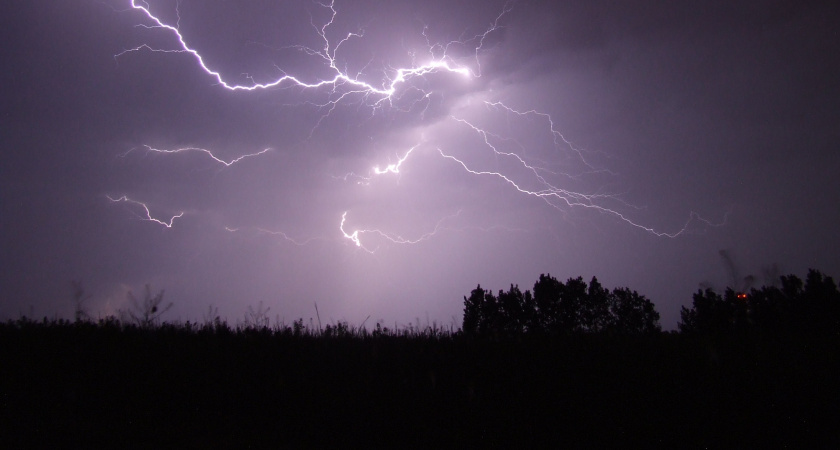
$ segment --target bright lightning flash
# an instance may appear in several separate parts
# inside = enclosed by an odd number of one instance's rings
[[[426,40],[429,58],[423,64],[389,69],[380,83],[365,81],[360,74],[352,74],[342,68],[337,55],[347,41],[363,38],[364,30],[348,33],[337,42],[326,37],[338,14],[334,1],[316,4],[329,11],[329,19],[320,25],[310,22],[323,45],[319,48],[296,45],[292,47],[321,62],[332,73],[328,78],[307,80],[278,68],[282,76],[259,83],[249,76],[250,83],[240,84],[225,79],[220,72],[210,67],[199,52],[188,44],[177,23],[173,25],[166,23],[152,13],[150,5],[141,0],[130,0],[131,8],[142,13],[151,23],[142,27],[162,30],[174,38],[174,47],[169,49],[154,48],[146,44],[122,51],[115,58],[137,51],[183,53],[193,58],[201,69],[223,88],[232,91],[253,91],[279,87],[298,87],[307,90],[320,90],[328,94],[327,101],[316,106],[327,109],[316,126],[342,102],[351,102],[351,97],[375,110],[385,107],[395,107],[394,101],[400,98],[400,89],[419,89],[409,85],[410,81],[434,73],[448,73],[469,78],[481,76],[480,54],[488,37],[501,27],[500,21],[512,8],[508,3],[485,31],[470,38],[443,44],[432,44],[424,27],[422,35]],[[488,149],[499,159],[510,160],[527,174],[530,180],[522,180],[507,172],[477,169],[471,166],[465,157],[457,157],[443,150],[440,145],[430,146],[445,160],[454,162],[470,175],[497,178],[521,194],[539,199],[556,209],[582,208],[605,214],[656,236],[673,238],[687,232],[691,223],[696,220],[711,226],[718,226],[692,212],[683,228],[675,232],[662,232],[636,222],[620,211],[604,206],[605,200],[624,203],[616,194],[576,192],[548,182],[548,176],[559,175],[572,179],[597,172],[613,174],[607,170],[594,167],[586,159],[583,151],[574,147],[555,127],[555,123],[549,114],[535,110],[518,110],[497,101],[484,101],[486,108],[507,114],[518,120],[533,118],[547,122],[546,134],[550,136],[557,151],[565,147],[585,169],[579,173],[559,173],[530,163],[517,152],[500,150],[497,143],[507,139],[468,120],[452,116],[448,119],[468,127],[480,138],[479,146]],[[360,229],[349,233],[345,228],[348,212],[341,214],[339,231],[357,247],[373,253],[362,244],[361,236],[370,233],[394,244],[415,244],[432,236],[441,228],[442,218],[433,231],[415,239],[407,239],[375,229]],[[364,180],[358,184],[368,185],[374,176],[397,174],[412,152],[422,148],[422,142],[408,150],[397,162],[383,167],[374,166],[368,176],[344,175],[345,180],[351,177]],[[162,153],[201,152],[227,167],[245,158],[264,154],[268,149],[225,161],[208,150],[190,147],[164,151],[145,145],[146,151]],[[449,52],[450,45],[472,45],[475,57],[472,69],[459,63]],[[172,217],[168,222],[152,218],[146,205],[123,196],[110,201],[124,201],[144,206],[146,218],[171,228],[173,220],[184,213]],[[280,235],[298,245],[308,242],[294,240],[279,231]],[[428,98],[431,93],[423,91],[423,98]]]
[[[372,170],[374,175],[381,175],[389,173],[399,174],[399,168],[408,157],[420,144],[418,144],[408,150],[403,157],[399,158],[398,163],[387,165],[384,169],[380,169],[379,166],[375,166]]]
[[[334,46],[326,35],[327,31],[334,22],[337,15],[334,0],[328,4],[319,3],[319,5],[330,10],[331,16],[328,22],[319,27],[313,23],[312,25],[323,42],[323,48],[317,49],[301,46],[295,46],[311,56],[321,58],[334,74],[332,78],[311,81],[307,82],[297,77],[285,73],[280,77],[263,83],[237,84],[225,80],[219,72],[210,68],[198,51],[189,46],[177,26],[166,24],[151,12],[149,5],[141,1],[131,0],[131,8],[141,11],[153,24],[148,28],[160,28],[172,33],[178,43],[178,49],[157,49],[144,44],[117,54],[115,59],[129,52],[143,50],[170,53],[186,53],[191,55],[205,72],[216,80],[218,84],[226,89],[251,91],[277,87],[288,84],[304,88],[313,88],[330,87],[338,97],[329,102],[334,105],[351,93],[357,93],[366,96],[375,96],[380,98],[375,104],[389,100],[397,91],[399,86],[412,78],[421,77],[430,73],[441,71],[455,73],[465,77],[480,76],[467,68],[457,66],[444,52],[442,56],[417,67],[396,69],[390,77],[379,86],[362,80],[341,70],[336,59],[336,55],[342,44],[354,38],[361,38],[363,33],[349,33]],[[349,90],[341,93],[336,90],[341,86],[347,86]],[[495,25],[479,37],[484,37],[495,29]],[[506,8],[502,15],[509,10]]]

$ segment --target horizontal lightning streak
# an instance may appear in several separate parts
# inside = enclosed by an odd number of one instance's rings
[[[206,149],[194,147],[186,147],[175,149],[160,149],[154,148],[148,145],[143,145],[147,152],[151,152],[167,154],[173,154],[191,152],[203,153],[207,155],[215,161],[227,167],[229,167],[247,158],[262,155],[272,150],[270,147],[255,153],[246,154],[230,160],[228,161],[222,159],[218,157],[212,152]],[[121,155],[123,158],[135,149],[132,149]]]
[[[297,239],[293,238],[284,232],[280,231],[275,231],[262,228],[256,228],[259,232],[276,236],[281,236],[285,240],[290,242],[298,246],[304,246],[311,242],[320,239],[316,237],[308,238],[302,241]]]
[[[141,4],[136,0],[131,0],[131,7],[143,13],[155,25],[148,25],[149,28],[160,28],[171,32],[178,42],[178,48],[169,50],[153,48],[146,44],[122,51],[114,56],[117,58],[127,53],[142,50],[169,53],[186,53],[191,55],[202,69],[206,73],[225,89],[251,91],[272,88],[288,83],[304,88],[319,88],[327,85],[334,89],[344,85],[351,86],[351,90],[330,103],[334,105],[349,93],[360,93],[381,97],[380,102],[391,98],[397,90],[399,85],[415,77],[421,77],[432,72],[443,71],[459,74],[466,77],[477,76],[464,67],[456,67],[445,54],[440,57],[417,67],[397,69],[393,77],[379,88],[350,75],[339,69],[336,60],[336,54],[343,43],[355,37],[361,37],[363,33],[350,33],[333,47],[326,36],[327,30],[334,22],[337,14],[333,1],[328,4],[319,3],[319,5],[330,10],[331,14],[330,20],[320,27],[313,24],[313,27],[324,42],[324,48],[317,50],[302,46],[295,46],[309,55],[323,59],[334,73],[332,78],[310,82],[306,82],[296,77],[285,73],[272,81],[261,83],[254,82],[249,85],[237,84],[226,81],[219,71],[211,69],[197,50],[189,46],[177,26],[169,25],[153,14],[147,4]],[[493,30],[488,30],[485,34]]]
[[[565,138],[565,136],[555,129],[555,125],[553,119],[549,114],[535,110],[520,111],[510,107],[501,102],[496,102],[484,101],[485,105],[512,113],[521,117],[536,116],[545,119],[549,125],[549,130],[553,138],[555,146],[560,146],[560,140],[570,150],[577,154],[583,164],[593,172],[604,172],[614,176],[614,173],[606,169],[597,169],[586,160],[582,150],[574,146],[574,144]]]
[[[490,148],[492,152],[498,156],[504,156],[513,158],[523,167],[532,173],[539,184],[545,187],[545,190],[536,191],[542,193],[554,193],[569,197],[582,199],[589,201],[601,198],[607,198],[621,202],[628,206],[633,206],[628,204],[616,196],[608,194],[587,194],[566,190],[555,186],[548,182],[540,173],[541,172],[557,175],[557,173],[544,168],[531,165],[526,162],[524,158],[513,152],[504,152],[497,149],[497,147],[490,142],[490,136],[500,139],[504,139],[477,126],[466,120],[454,117],[450,117],[456,121],[465,124],[482,137],[482,139],[486,147]],[[554,133],[553,124],[549,115],[535,112],[535,114],[547,117]],[[575,178],[574,176],[563,173],[562,174],[569,178]],[[493,105],[500,105],[506,108],[502,103],[496,103]],[[581,157],[581,161],[591,168],[585,161]]]
[[[116,198],[106,195],[106,196],[110,201],[115,203],[124,202],[135,204],[141,206],[145,213],[145,217],[137,215],[138,217],[144,220],[154,222],[169,228],[173,227],[174,220],[181,217],[185,214],[183,211],[178,214],[173,216],[167,221],[166,221],[152,217],[148,206],[142,202],[130,199],[126,195]]]
[[[592,203],[594,196],[558,189],[551,189],[536,191],[525,189],[510,178],[499,172],[475,170],[470,168],[461,160],[444,152],[438,147],[438,152],[442,157],[454,161],[470,174],[482,176],[486,175],[501,179],[522,194],[537,197],[556,209],[561,208],[549,200],[557,199],[569,207],[581,207],[597,211],[614,217],[632,226],[657,236],[674,238],[687,232],[692,221],[698,220],[711,226],[720,226],[724,224],[714,224],[693,212],[685,224],[680,230],[671,233],[658,231],[635,222],[620,212]]]
[[[490,136],[496,137],[502,140],[502,138],[486,131],[469,122],[469,121],[451,116],[452,119],[456,121],[464,124],[471,128],[478,134],[481,136],[486,146],[490,148],[497,156],[506,156],[514,158],[524,167],[533,173],[539,182],[549,188],[556,189],[545,180],[538,172],[542,171],[557,175],[556,173],[546,169],[529,165],[524,159],[517,154],[512,152],[503,152],[497,149],[490,141]]]
[[[314,241],[318,240],[322,240],[325,238],[317,237],[312,237],[302,240],[293,238],[288,234],[282,231],[276,231],[258,227],[254,228],[248,227],[250,229],[255,230],[260,233],[264,234],[268,234],[274,236],[280,236],[286,241],[290,242],[297,246],[304,246]],[[234,233],[239,232],[243,230],[242,228],[235,228],[226,226],[224,229],[229,232]]]
[[[445,221],[460,215],[460,210],[454,214],[444,217],[437,222],[433,230],[425,233],[414,239],[409,239],[398,235],[387,233],[377,229],[358,229],[349,234],[345,229],[346,217],[348,212],[345,211],[342,216],[339,228],[344,237],[350,240],[358,247],[370,253],[374,253],[377,249],[371,250],[363,246],[359,235],[368,233],[377,235],[394,244],[417,244],[431,238],[444,228],[442,225]]]

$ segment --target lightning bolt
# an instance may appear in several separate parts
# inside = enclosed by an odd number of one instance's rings
[[[556,149],[564,146],[574,152],[582,163],[593,172],[604,172],[614,176],[616,174],[606,169],[593,167],[586,159],[583,150],[575,147],[573,143],[566,139],[555,127],[554,121],[549,114],[535,110],[519,111],[510,107],[499,101],[494,102],[486,101],[483,103],[489,107],[503,110],[521,117],[535,116],[545,120],[549,125],[548,130],[552,136]]]
[[[227,161],[218,157],[211,151],[203,148],[191,147],[186,147],[174,149],[160,149],[154,148],[148,145],[143,145],[147,153],[148,152],[167,154],[172,154],[192,152],[202,153],[207,155],[214,161],[227,167],[229,167],[239,162],[244,159],[261,155],[273,150],[271,148],[267,148],[255,153],[246,154]],[[119,156],[125,157],[134,150],[133,148]]]
[[[141,206],[146,215],[144,216],[137,215],[140,219],[157,223],[166,227],[167,228],[172,228],[175,219],[180,218],[186,213],[182,211],[178,214],[173,216],[167,221],[152,217],[148,206],[142,202],[130,199],[126,195],[116,198],[106,195],[106,196],[111,202],[118,203],[122,202],[129,203]]]
[[[431,47],[429,51],[431,58],[424,63],[414,67],[393,69],[379,85],[360,79],[360,74],[351,74],[339,68],[337,55],[343,44],[355,38],[363,38],[363,31],[348,34],[334,45],[327,35],[328,29],[333,25],[338,14],[334,0],[329,3],[316,3],[330,12],[330,19],[319,27],[310,19],[310,24],[323,43],[322,48],[311,48],[300,44],[289,47],[303,52],[309,56],[320,59],[333,74],[331,78],[306,81],[277,67],[282,76],[260,83],[249,76],[250,84],[239,84],[225,79],[220,72],[211,68],[197,50],[188,45],[178,26],[169,25],[152,13],[148,3],[132,0],[130,4],[132,9],[142,12],[151,22],[146,28],[161,29],[170,33],[177,41],[176,48],[162,49],[143,44],[116,54],[115,60],[128,53],[144,50],[165,53],[184,53],[193,57],[203,71],[225,89],[233,91],[253,91],[279,87],[297,87],[310,90],[321,88],[329,88],[329,99],[323,103],[309,103],[325,111],[314,125],[309,134],[310,139],[324,119],[330,115],[340,103],[358,95],[364,101],[374,99],[371,104],[373,113],[386,105],[392,107],[401,97],[397,94],[400,87],[415,78],[421,78],[428,74],[442,71],[460,75],[465,78],[480,77],[480,69],[474,73],[469,68],[457,65],[446,53],[450,45],[466,43],[461,41],[453,41],[445,46]],[[479,42],[475,50],[476,60],[487,36],[498,28],[498,23],[511,7],[507,5],[489,29],[473,38]],[[424,99],[428,99],[430,94],[425,92]]]
[[[454,156],[447,154],[438,147],[438,153],[444,158],[455,162],[468,173],[479,176],[489,176],[501,179],[519,193],[539,198],[553,208],[560,209],[564,206],[590,209],[616,218],[632,226],[657,236],[674,238],[685,233],[690,230],[690,224],[696,220],[700,221],[710,226],[722,226],[725,222],[717,224],[701,217],[696,212],[691,212],[689,218],[681,229],[675,232],[664,232],[639,224],[620,212],[597,204],[595,200],[599,198],[614,198],[614,196],[606,194],[588,194],[571,191],[555,187],[547,183],[536,171],[533,167],[529,166],[516,156],[519,161],[534,172],[537,179],[546,186],[542,190],[532,190],[526,189],[509,177],[499,172],[493,171],[475,170],[471,168],[462,160]]]
[[[389,173],[399,174],[399,168],[408,157],[420,144],[417,144],[406,152],[404,156],[398,159],[397,163],[387,165],[384,169],[380,169],[379,166],[375,166],[372,170],[374,175],[381,175]]]
[[[184,53],[192,56],[204,72],[213,78],[223,88],[234,91],[252,91],[277,87],[287,84],[309,89],[331,87],[338,96],[328,103],[334,105],[350,94],[359,93],[368,96],[375,96],[380,98],[375,104],[388,100],[397,92],[399,85],[406,83],[409,79],[440,71],[444,71],[459,74],[465,77],[480,76],[478,73],[474,74],[466,67],[458,67],[443,51],[442,55],[417,67],[396,69],[392,75],[385,80],[381,86],[376,86],[340,70],[335,56],[344,43],[354,38],[362,38],[363,32],[349,33],[334,46],[326,35],[328,30],[333,24],[338,13],[335,7],[335,1],[318,4],[330,11],[331,17],[326,23],[319,27],[313,23],[311,24],[323,42],[323,48],[315,49],[304,46],[293,46],[309,55],[322,59],[333,73],[332,78],[307,82],[282,70],[283,75],[273,80],[262,83],[237,84],[224,79],[221,73],[209,67],[198,51],[188,45],[178,26],[169,25],[153,14],[148,4],[132,0],[130,4],[132,9],[142,12],[152,23],[148,28],[159,28],[169,32],[176,38],[178,44],[176,49],[158,49],[145,44],[117,53],[116,58],[131,52],[143,50],[168,53]],[[348,91],[340,93],[336,90],[341,86],[348,86]],[[483,38],[496,28],[484,32],[481,41],[483,45]],[[496,22],[508,11],[507,6]]]
[[[342,176],[333,176],[333,178],[345,181],[352,179],[356,180],[356,184],[369,185],[375,176],[385,175],[390,173],[399,175],[401,166],[416,149],[421,146],[423,142],[421,142],[407,150],[403,156],[398,158],[396,163],[389,164],[382,168],[378,165],[375,166],[369,171],[367,175],[360,175],[353,172],[349,172]]]
[[[728,213],[724,215],[723,221],[716,224],[692,211],[684,224],[679,230],[672,232],[660,231],[636,222],[620,211],[600,205],[599,201],[607,199],[635,208],[635,206],[627,203],[615,194],[577,192],[556,186],[547,181],[543,174],[558,175],[558,173],[542,167],[530,164],[518,153],[500,150],[492,141],[497,140],[511,140],[501,136],[490,132],[467,120],[450,116],[453,121],[465,125],[479,136],[485,147],[498,157],[510,158],[532,175],[532,181],[541,187],[537,189],[528,189],[508,175],[498,171],[479,170],[472,168],[463,160],[444,152],[439,146],[435,149],[442,158],[455,162],[467,173],[478,176],[490,176],[500,179],[521,194],[538,198],[553,208],[563,211],[567,208],[585,208],[613,217],[634,227],[660,237],[675,238],[692,230],[691,223],[699,222],[711,227],[719,227],[725,224]],[[519,111],[500,102],[484,102],[487,106],[511,113],[521,118],[535,116],[546,121],[555,146],[568,148],[588,170],[588,174],[602,172],[615,175],[608,170],[596,168],[584,158],[583,151],[577,148],[560,133],[555,128],[554,122],[550,115],[535,110]],[[419,143],[407,151],[396,163],[388,165],[383,170],[376,165],[372,172],[376,176],[390,173],[399,174],[399,169],[413,151],[422,144]],[[361,246],[357,233],[350,235],[344,232],[342,220],[341,229],[345,236]],[[580,174],[573,174],[560,173],[569,178],[578,178]],[[365,230],[371,232],[389,236],[378,230]],[[404,243],[397,239],[388,239],[396,243]],[[358,177],[368,181],[373,177]],[[511,141],[522,147],[517,141]]]
[[[176,5],[177,22],[172,26],[152,13],[150,5],[141,0],[130,0],[130,8],[141,13],[149,22],[141,27],[160,30],[174,37],[174,47],[166,49],[143,44],[116,54],[115,59],[133,52],[143,51],[184,54],[192,58],[202,70],[224,90],[248,92],[273,88],[296,87],[309,91],[326,92],[327,100],[322,103],[311,103],[324,111],[309,136],[340,103],[355,100],[372,108],[374,112],[387,106],[403,111],[411,110],[418,99],[406,110],[396,105],[403,93],[413,89],[420,90],[423,99],[428,99],[431,94],[412,85],[410,81],[434,73],[449,73],[469,79],[481,77],[480,55],[490,35],[503,27],[502,20],[513,8],[509,2],[483,32],[443,44],[432,43],[425,25],[422,31],[429,55],[421,60],[412,54],[412,67],[388,68],[380,82],[365,81],[362,77],[363,69],[354,75],[341,68],[339,53],[347,42],[364,37],[364,29],[348,33],[336,41],[327,37],[338,15],[334,0],[328,3],[315,3],[328,12],[330,18],[320,25],[310,18],[310,25],[322,43],[319,48],[297,45],[286,47],[298,50],[322,63],[331,75],[322,79],[307,79],[288,73],[278,66],[279,77],[260,82],[249,76],[248,83],[242,84],[231,81],[209,65],[195,48],[190,46],[180,30],[180,14]],[[517,109],[498,101],[483,101],[488,110],[501,112],[522,120],[539,120],[546,124],[545,133],[551,137],[555,150],[564,148],[573,154],[577,162],[585,169],[576,173],[559,172],[533,163],[534,158],[526,158],[523,152],[501,150],[500,142],[513,142],[524,151],[524,146],[516,140],[506,138],[464,118],[449,116],[449,120],[471,129],[497,158],[511,161],[529,176],[528,180],[520,180],[511,173],[474,168],[462,158],[444,151],[441,146],[432,147],[444,160],[453,162],[470,175],[496,178],[520,194],[542,200],[551,207],[563,211],[570,209],[586,209],[609,216],[656,236],[674,238],[691,230],[690,225],[696,221],[711,226],[721,226],[726,222],[715,224],[692,212],[682,229],[672,232],[663,232],[637,222],[621,211],[604,206],[610,202],[618,202],[633,208],[616,194],[597,192],[577,192],[548,181],[552,175],[575,179],[597,173],[614,174],[589,162],[584,151],[576,147],[559,132],[552,117],[547,113],[531,109]],[[392,244],[416,244],[434,236],[448,217],[440,220],[434,230],[412,240],[376,229],[360,229],[350,232],[345,228],[348,212],[344,211],[338,228],[343,237],[365,251],[374,252],[362,244],[362,235],[374,235]],[[383,166],[375,165],[366,176],[348,173],[343,180],[355,179],[360,184],[369,184],[373,177],[399,173],[402,167],[412,153],[421,148],[422,142],[411,148],[394,163]],[[268,149],[229,160],[221,159],[207,149],[189,147],[165,150],[144,146],[147,151],[169,154],[188,152],[204,153],[218,163],[228,167],[246,158],[264,154]],[[459,63],[451,54],[455,46],[469,46],[473,49],[474,69]],[[147,219],[169,227],[183,212],[166,222],[152,218],[146,205],[124,197],[110,201],[125,201],[144,206]],[[277,234],[297,245],[304,245],[312,240],[301,241],[293,239],[284,233],[258,229],[265,233]]]
[[[297,246],[304,246],[314,241],[325,239],[321,237],[312,237],[301,240],[302,239],[297,239],[282,231],[276,230],[271,230],[259,227],[248,227],[251,229],[261,234],[266,234],[274,236],[278,236],[291,243]],[[230,233],[243,232],[243,228],[226,227],[223,228]]]
[[[454,214],[444,217],[437,222],[433,230],[425,233],[418,237],[413,239],[405,238],[399,235],[387,233],[377,229],[358,229],[349,234],[345,228],[346,218],[348,213],[346,210],[342,215],[341,220],[339,225],[339,229],[345,238],[353,242],[355,246],[370,253],[375,253],[376,249],[371,250],[363,246],[360,236],[363,234],[374,234],[394,244],[417,244],[431,238],[444,228],[442,225],[445,221],[458,216],[463,211],[459,211]]]
[[[346,220],[347,213],[346,211],[342,214],[341,221],[339,227],[340,230],[344,236],[346,238],[352,241],[358,248],[363,248],[359,236],[360,230],[355,230],[352,234],[348,234],[344,227]]]

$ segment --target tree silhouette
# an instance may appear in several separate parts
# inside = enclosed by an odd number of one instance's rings
[[[502,335],[521,334],[527,330],[534,315],[534,303],[531,294],[527,291],[523,294],[517,285],[512,285],[508,291],[499,290],[498,297],[489,291],[485,291],[479,284],[471,293],[470,298],[464,297],[465,306],[462,330],[469,334]]]
[[[573,332],[587,331],[585,323],[584,303],[586,299],[586,284],[580,276],[579,278],[567,280],[566,284],[560,283],[559,316],[559,322],[561,326],[561,331],[566,333]]]
[[[659,320],[660,316],[651,301],[636,292],[626,288],[615,288],[610,295],[610,314],[612,322],[607,329],[619,334],[641,334],[652,333],[661,331]]]
[[[563,284],[549,275],[541,274],[534,286],[534,293],[533,298],[535,306],[536,312],[531,323],[531,331],[543,333],[558,333],[562,328],[562,324],[560,320],[560,301]]]
[[[833,279],[816,270],[810,269],[804,282],[794,275],[780,276],[781,287],[767,286],[757,289],[751,289],[749,293],[741,294],[729,289],[721,295],[709,289],[694,294],[692,308],[681,308],[681,321],[677,324],[681,332],[715,334],[750,331],[770,335],[782,333],[791,333],[813,335],[830,335],[840,332],[840,293]]]
[[[468,334],[507,336],[526,333],[535,334],[560,334],[609,332],[626,334],[655,332],[660,330],[659,317],[652,302],[636,292],[625,288],[607,291],[594,276],[588,285],[581,277],[569,279],[565,284],[548,275],[542,274],[534,285],[533,296],[530,291],[522,292],[517,285],[511,285],[508,291],[500,290],[497,296],[479,286],[471,292],[470,297],[464,297],[464,312],[463,331]]]
[[[610,306],[611,302],[611,296],[609,291],[607,290],[593,277],[587,290],[587,294],[584,298],[583,306],[581,310],[581,320],[584,330],[590,332],[600,332],[612,326],[614,320]]]
[[[521,334],[525,331],[527,320],[525,294],[530,300],[531,295],[530,292],[522,293],[517,285],[511,285],[509,291],[500,291],[498,295],[498,300],[499,308],[497,321],[497,326],[504,335],[517,334]]]
[[[685,306],[681,307],[681,321],[677,324],[680,332],[696,332],[708,334],[715,334],[733,330],[745,323],[743,319],[745,304],[742,299],[738,299],[736,294],[733,290],[728,288],[722,296],[708,287],[705,291],[699,290],[693,296],[693,306],[689,310]]]
[[[465,333],[474,334],[478,332],[479,325],[482,321],[482,316],[481,309],[484,301],[485,291],[479,284],[471,293],[469,297],[464,296],[464,308],[462,329]]]

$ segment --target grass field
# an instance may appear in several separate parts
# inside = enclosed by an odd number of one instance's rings
[[[701,337],[667,333],[624,337],[594,334],[554,337],[479,338],[431,329],[365,331],[341,325],[318,331],[303,326],[230,328],[224,322],[140,327],[111,320],[97,323],[19,319],[0,325],[0,422],[4,447],[179,447],[225,448],[377,447],[586,448],[605,447],[722,448],[741,447],[837,448],[840,442],[840,338]]]

